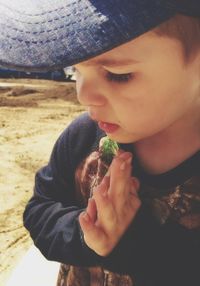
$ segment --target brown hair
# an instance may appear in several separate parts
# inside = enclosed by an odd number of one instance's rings
[[[157,35],[161,36],[165,36],[177,39],[182,43],[183,49],[184,60],[187,62],[193,59],[200,50],[200,18],[191,17],[178,14],[177,14],[169,20],[165,22],[160,25],[155,29],[154,30]]]

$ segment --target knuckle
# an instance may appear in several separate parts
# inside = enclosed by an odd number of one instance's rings
[[[129,160],[127,159],[132,158],[132,153],[130,152],[125,152],[119,155],[119,157],[120,159],[125,160]]]
[[[133,198],[129,200],[130,206],[132,210],[137,211],[141,206],[141,201],[138,197],[134,196],[131,197]]]
[[[131,185],[133,189],[134,187],[134,190],[138,190],[140,186],[140,184],[139,180],[135,177],[131,177]]]
[[[135,203],[137,209],[141,207],[141,203],[142,204],[140,199],[138,198]]]
[[[136,199],[134,204],[135,210],[138,210],[141,206],[141,201],[138,199]]]

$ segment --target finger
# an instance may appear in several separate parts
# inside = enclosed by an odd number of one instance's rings
[[[94,224],[90,221],[90,217],[88,216],[87,212],[84,212],[79,215],[79,221],[81,228],[83,232],[84,238],[85,243],[92,249],[99,254],[102,255],[103,250],[102,249],[102,245],[106,243],[107,239],[107,237],[103,230],[99,227]]]
[[[140,183],[138,179],[135,177],[131,177],[130,180],[131,189],[130,190],[130,194],[138,196],[138,192],[140,187]]]
[[[131,182],[129,190],[129,197],[127,201],[127,203],[132,211],[133,211],[133,215],[135,215],[137,211],[140,207],[141,205],[141,201],[138,195],[138,194],[140,183],[138,179],[134,177],[132,177],[131,180]]]
[[[95,200],[93,198],[89,198],[88,203],[88,205],[86,211],[89,216],[91,221],[93,222],[91,223],[95,223],[95,222],[97,218],[97,210]]]
[[[131,194],[129,200],[127,201],[127,205],[128,205],[132,212],[133,217],[135,216],[141,205],[141,201],[139,197]]]
[[[97,186],[96,187],[93,191],[93,197],[94,195],[94,194],[96,191],[100,191],[102,195],[106,196],[108,194],[108,190],[110,185],[110,177],[107,173],[103,178],[100,184]]]
[[[127,182],[131,176],[132,168],[131,164],[132,160],[132,154],[128,152],[123,152],[120,156],[116,156],[113,161],[110,168],[110,184],[109,193],[115,202],[119,201],[119,197],[120,198],[127,195],[125,192],[127,188],[126,187]]]
[[[86,211],[83,211],[79,216],[79,222],[81,226],[82,230],[89,228],[91,228],[94,224],[90,218],[90,217]]]
[[[134,201],[139,199],[138,195],[139,181],[138,179],[134,177],[130,177],[130,179],[128,180],[126,185],[124,194],[126,194],[123,198],[119,199],[117,203],[116,204],[116,211],[118,216],[126,218],[125,217],[130,214],[131,218],[135,213],[135,205]],[[131,199],[131,204],[130,202]],[[128,210],[127,208],[128,205]]]
[[[119,156],[123,154],[124,153],[126,152],[122,149],[118,149],[116,155],[117,156]],[[110,168],[108,168],[108,170],[105,176],[110,176]]]
[[[99,190],[100,190],[102,194],[107,195],[110,184],[110,178],[109,174],[106,174],[103,178],[99,186]]]
[[[116,155],[116,156],[120,156],[122,154],[126,152],[122,149],[118,149]]]
[[[116,224],[116,217],[112,202],[111,202],[107,193],[103,188],[104,187],[103,184],[100,184],[96,189],[93,195],[93,197],[95,201],[97,209],[97,223],[104,229],[106,233],[110,233],[115,226]]]

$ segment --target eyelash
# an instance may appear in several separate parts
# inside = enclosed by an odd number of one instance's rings
[[[116,74],[111,72],[107,72],[106,77],[108,81],[120,83],[125,83],[129,81],[133,78],[133,74],[132,73],[120,74]]]
[[[106,77],[108,81],[112,82],[123,83],[129,82],[133,77],[133,73],[130,73],[118,74],[107,71],[106,73]],[[73,66],[72,68],[73,72],[78,72],[77,68],[76,68]]]

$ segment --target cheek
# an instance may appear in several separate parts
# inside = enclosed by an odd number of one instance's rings
[[[145,136],[151,135],[167,127],[179,118],[186,108],[182,103],[182,98],[180,93],[176,93],[172,94],[172,89],[174,93],[175,91],[174,86],[166,92],[166,88],[157,88],[154,86],[147,86],[146,84],[146,88],[135,90],[131,97],[124,99],[118,107],[118,117],[124,129],[131,132],[141,134],[145,134]]]

